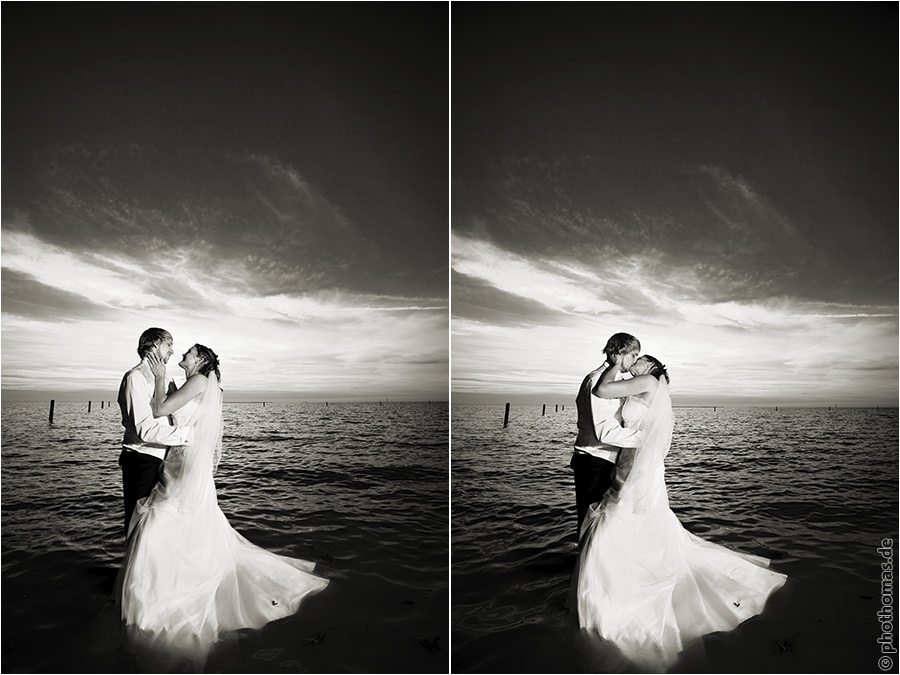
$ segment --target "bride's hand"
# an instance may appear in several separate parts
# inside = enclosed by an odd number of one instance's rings
[[[151,371],[155,377],[166,377],[166,364],[160,359],[158,355],[152,353],[147,355],[147,361]]]

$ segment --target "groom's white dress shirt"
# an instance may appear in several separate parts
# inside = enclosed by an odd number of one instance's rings
[[[620,399],[604,399],[593,394],[592,390],[610,364],[606,364],[587,375],[576,399],[578,410],[578,436],[575,443],[575,451],[587,453],[616,464],[620,447],[637,447],[641,431],[622,427],[619,411],[621,403]],[[622,373],[617,373],[616,380],[626,379]]]
[[[163,460],[168,446],[185,445],[189,443],[192,428],[175,426],[170,423],[168,417],[155,418],[153,415],[151,402],[155,392],[154,376],[142,363],[126,373],[121,384],[118,396],[118,402],[121,408],[124,433],[122,445],[126,450],[140,452]]]

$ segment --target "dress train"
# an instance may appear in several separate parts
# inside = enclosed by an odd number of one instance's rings
[[[216,381],[214,392],[212,381],[192,418],[197,424],[194,444],[171,449],[163,467],[163,478],[147,498],[139,502],[132,519],[123,565],[116,581],[114,593],[125,627],[127,644],[146,668],[160,670],[201,670],[212,644],[238,629],[262,627],[269,622],[295,614],[304,598],[325,588],[329,581],[312,573],[315,563],[276,554],[256,546],[232,528],[217,502],[212,470],[221,428],[202,424],[202,410],[213,417],[221,410],[221,395]]]
[[[650,408],[637,404],[623,409],[623,416],[632,425],[644,420],[642,444],[635,450],[622,450],[615,483],[602,502],[592,507],[585,521],[575,584],[579,627],[616,645],[626,657],[643,668],[660,671],[671,666],[689,641],[713,632],[731,630],[747,619],[762,612],[768,597],[785,583],[787,576],[768,569],[768,559],[733,551],[687,532],[669,507],[662,464],[671,440],[671,406],[666,385],[661,382]]]

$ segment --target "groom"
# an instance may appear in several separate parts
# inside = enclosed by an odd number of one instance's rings
[[[119,463],[122,470],[126,536],[132,515],[138,500],[149,495],[159,478],[160,468],[168,446],[185,445],[189,442],[191,428],[173,426],[167,417],[157,418],[153,417],[151,401],[154,394],[154,377],[146,358],[153,353],[165,364],[173,353],[172,335],[162,328],[149,328],[140,335],[137,351],[142,361],[124,375],[118,394],[118,402],[121,410],[124,435]]]
[[[610,337],[604,349],[607,361],[584,378],[576,399],[578,433],[570,465],[574,473],[576,496],[578,539],[580,544],[582,525],[590,505],[602,500],[605,493],[612,486],[615,467],[620,447],[636,447],[640,436],[640,431],[624,428],[621,424],[620,399],[604,399],[594,395],[593,391],[602,375],[617,359],[621,359],[623,371],[627,371],[634,363],[640,351],[640,342],[633,336],[626,333],[617,333]]]

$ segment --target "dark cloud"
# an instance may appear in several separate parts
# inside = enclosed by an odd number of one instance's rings
[[[581,258],[654,245],[673,260],[698,265],[711,284],[723,282],[714,300],[785,292],[822,300],[895,302],[898,291],[896,271],[898,176],[897,92],[894,82],[896,4],[818,5],[814,13],[787,17],[777,6],[668,5],[649,13],[641,5],[571,4],[556,8],[468,3],[454,9],[453,138],[453,188],[454,229],[480,229],[508,247]],[[875,250],[862,243],[872,240],[884,243]]]
[[[834,276],[824,275],[826,256],[745,180],[720,167],[649,167],[620,176],[607,165],[587,158],[549,162],[532,157],[503,161],[490,201],[484,201],[480,213],[454,219],[455,230],[494,242],[499,246],[524,257],[575,262],[588,269],[598,269],[629,256],[655,261],[660,271],[666,268],[691,268],[703,286],[693,290],[713,302],[788,294],[814,297],[828,287]]]
[[[266,155],[170,154],[135,146],[95,148],[72,146],[43,151],[40,188],[26,204],[6,208],[4,228],[26,230],[62,249],[112,255],[125,254],[152,270],[156,265],[164,279],[171,258],[183,258],[188,264],[208,267],[237,291],[267,294],[310,292],[334,288],[401,295],[427,293],[446,295],[446,278],[441,282],[441,270],[446,268],[446,230],[434,240],[443,242],[444,257],[437,257],[438,246],[418,251],[416,257],[404,257],[391,240],[381,239],[363,223],[355,222],[337,205],[323,195],[317,184],[278,158]]]
[[[93,302],[81,295],[42,284],[26,274],[10,270],[3,270],[0,280],[2,284],[3,313],[37,320],[63,323],[80,320],[106,320],[115,318],[115,311],[105,305]]]
[[[299,283],[314,288],[346,282],[402,295],[413,287],[446,297],[448,136],[448,9],[436,2],[399,6],[388,3],[344,8],[323,5],[190,7],[169,10],[144,6],[61,8],[49,14],[36,7],[4,7],[4,18],[17,29],[6,33],[3,60],[3,128],[17,130],[3,142],[4,228],[13,212],[23,212],[42,237],[62,246],[141,249],[154,230],[161,244],[207,243],[229,257],[240,247],[253,261],[270,260],[256,271],[274,293]],[[311,188],[304,197],[275,179],[266,162],[299,175]],[[295,271],[290,261],[303,261]]]
[[[481,186],[477,206],[466,198],[472,195],[463,185],[453,197],[463,204],[453,223],[455,231],[492,242],[520,256],[574,261],[588,268],[596,268],[630,255],[657,261],[661,269],[690,268],[702,285],[695,290],[709,302],[719,302],[787,295],[810,300],[857,302],[886,302],[898,293],[895,268],[879,266],[885,251],[873,252],[874,264],[847,271],[843,255],[837,254],[834,237],[852,237],[852,227],[829,238],[800,227],[747,179],[718,166],[678,166],[649,163],[620,172],[607,162],[587,157],[549,161],[536,156],[506,159],[495,165],[489,183]]]
[[[558,323],[565,318],[560,312],[534,300],[500,290],[495,287],[453,271],[451,278],[453,319],[467,319],[492,325],[525,327]]]

